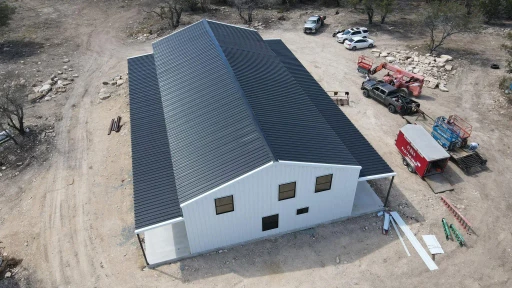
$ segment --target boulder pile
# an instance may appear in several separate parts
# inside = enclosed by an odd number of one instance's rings
[[[116,92],[117,88],[121,87],[125,82],[128,79],[124,79],[122,75],[118,75],[106,81],[101,82],[103,87],[100,90],[98,96],[100,100],[105,100],[111,97]]]
[[[36,82],[32,84],[33,93],[28,95],[28,101],[37,101],[41,99],[48,101],[55,97],[59,94],[67,91],[69,85],[73,83],[75,78],[79,78],[79,74],[73,74],[71,77],[68,73],[74,70],[68,66],[64,66],[61,70],[57,71],[45,82],[39,79],[36,79]],[[64,59],[63,62],[68,63],[70,59]]]
[[[395,51],[391,52],[387,51],[382,52],[378,49],[373,49],[372,52],[373,56],[377,57],[381,57],[385,59],[385,61],[408,71],[425,77],[425,81],[424,86],[433,89],[437,88],[444,92],[449,92],[446,87],[449,76],[455,74],[456,72],[455,68],[449,62],[454,59],[448,55],[441,55],[437,57],[431,54],[425,54],[421,56],[419,52],[405,51]]]

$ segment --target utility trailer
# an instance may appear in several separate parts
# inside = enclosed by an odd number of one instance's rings
[[[431,136],[423,127],[419,125],[408,124],[401,128],[397,136],[395,144],[402,156],[403,163],[411,173],[415,173],[425,180],[435,194],[452,190],[453,187],[443,174],[449,160],[450,156]]]
[[[464,145],[460,145],[460,147],[452,147],[452,149],[446,151],[450,156],[450,160],[456,164],[463,172],[467,174],[485,169],[487,161],[479,152],[466,149],[464,147],[465,143],[463,143]],[[418,109],[418,113],[411,115],[401,115],[409,124],[414,124],[421,125],[426,131],[432,135],[433,128],[436,122],[433,118],[426,114],[420,109]],[[465,137],[465,142],[467,141],[467,137]]]

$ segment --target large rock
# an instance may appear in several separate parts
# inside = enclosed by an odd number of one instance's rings
[[[449,90],[442,84],[439,85],[439,90],[443,92],[449,92]]]
[[[108,89],[104,88],[103,87],[100,91],[99,95],[98,95],[100,99],[101,100],[105,100],[111,97],[111,93]]]
[[[63,63],[67,63],[71,61],[70,60],[66,58],[67,59],[63,59]]]
[[[386,51],[384,52],[383,52],[379,55],[382,57],[387,57],[389,54],[390,53]]]
[[[379,49],[372,49],[371,52],[374,53],[381,53],[381,50]]]
[[[436,66],[440,67],[444,67],[446,63],[442,62],[436,64],[438,65]]]
[[[445,61],[452,61],[453,59],[454,58],[448,55],[440,55],[440,58],[443,58],[447,60]]]
[[[124,84],[124,80],[123,79],[119,79],[118,81],[117,79],[116,86],[119,87],[123,84]]]
[[[28,101],[31,102],[36,100],[40,98],[40,94],[38,93],[32,93],[28,95]]]
[[[453,68],[453,66],[451,65],[445,65],[445,67],[444,67],[447,71],[451,71]]]
[[[391,56],[389,56],[385,58],[388,63],[392,63],[396,61],[396,58]]]
[[[420,71],[420,69],[416,68],[415,70],[414,68],[412,72],[416,74],[418,74]]]
[[[439,81],[436,79],[432,78],[428,78],[426,79],[425,80],[425,85],[429,88],[434,89],[439,85]]]
[[[44,95],[46,95],[52,90],[52,86],[48,84],[43,85],[39,90],[38,93],[40,93]]]
[[[436,63],[445,63],[447,60],[447,58],[437,58],[435,59]]]
[[[57,84],[61,86],[66,86],[72,84],[72,82],[68,81],[58,80]]]

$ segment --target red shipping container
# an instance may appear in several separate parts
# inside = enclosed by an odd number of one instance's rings
[[[395,144],[403,158],[404,165],[408,165],[410,172],[416,172],[421,177],[423,177],[443,172],[449,160],[450,156],[432,137],[424,128],[418,125],[408,124],[400,129],[396,139]]]

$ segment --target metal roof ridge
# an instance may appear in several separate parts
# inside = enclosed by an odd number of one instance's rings
[[[177,33],[181,32],[194,25],[200,22],[205,21],[205,19],[202,19],[198,21],[191,24],[187,26],[182,28],[182,29],[175,31],[170,34],[160,38],[152,42],[151,41],[152,48],[154,44],[164,39]]]
[[[221,22],[209,19],[203,19],[203,21],[210,22],[212,22],[224,25],[232,26],[238,28],[246,29],[249,30],[258,32],[257,31],[257,30],[250,28],[245,27],[232,24]]]
[[[253,122],[263,141],[268,150],[270,156],[274,162],[278,160],[271,148],[261,127],[258,121],[255,116],[253,111],[247,99],[243,90],[240,85],[236,76],[223,51],[212,30],[208,23],[210,20],[203,20],[202,21],[208,34],[209,34],[213,42],[215,47],[227,69],[229,74],[231,77],[236,88],[239,92],[241,96],[247,110],[251,117]],[[228,25],[220,22],[212,21],[213,22]],[[239,28],[243,28],[234,25],[230,25]],[[251,28],[247,30],[252,30]]]

